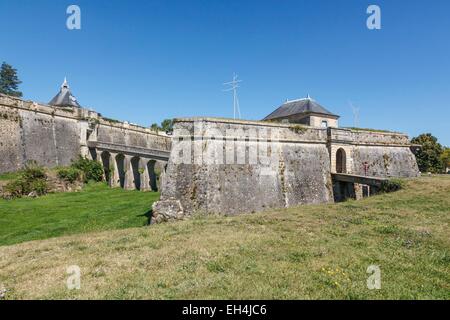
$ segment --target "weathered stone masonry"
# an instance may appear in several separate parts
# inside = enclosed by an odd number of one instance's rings
[[[155,169],[164,173],[164,167],[167,162],[171,145],[171,139],[167,135],[155,132],[147,128],[122,122],[107,119],[95,112],[87,109],[75,107],[55,107],[22,100],[0,94],[0,173],[15,171],[21,169],[28,161],[32,160],[46,167],[67,166],[80,155],[87,156],[102,162],[105,170],[105,176],[112,186],[121,186],[128,189],[157,190],[157,185],[155,175]]]
[[[407,135],[399,133],[357,130],[353,130],[344,128],[328,128],[328,144],[331,160],[331,168],[333,172],[372,176],[377,177],[412,177],[417,176],[419,172],[414,154],[410,150],[411,145]],[[345,159],[344,164],[344,168],[339,169],[337,165],[339,149]]]
[[[368,171],[367,174],[382,177],[412,177],[418,175],[418,168],[407,136],[402,134],[362,131],[334,128],[318,128],[268,122],[205,118],[175,119],[172,151],[160,200],[153,207],[154,221],[158,222],[174,218],[180,218],[196,213],[214,213],[231,214],[260,211],[265,209],[295,206],[301,204],[334,202],[333,185],[331,174],[335,172],[359,174],[365,174],[365,167]],[[250,148],[260,150],[268,149],[272,154],[268,163],[263,161],[264,157],[250,160]],[[234,150],[234,161],[227,161],[228,150]],[[244,161],[236,161],[239,154],[245,154]],[[184,154],[187,150],[192,150],[186,158]]]

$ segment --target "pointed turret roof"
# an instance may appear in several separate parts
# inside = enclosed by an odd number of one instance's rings
[[[66,78],[65,78],[63,83],[59,92],[48,104],[51,105],[61,107],[81,107],[77,100],[72,94],[71,92]]]

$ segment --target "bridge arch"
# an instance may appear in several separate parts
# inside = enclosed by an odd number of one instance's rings
[[[339,148],[336,153],[336,173],[347,173],[347,158],[345,150],[343,148]]]
[[[133,183],[136,190],[141,190],[141,174],[140,161],[140,157],[136,156],[134,156],[131,160],[131,166],[133,173]]]
[[[101,154],[101,161],[103,168],[105,181],[109,183],[107,184],[111,184],[111,154],[107,151],[103,151]]]
[[[117,170],[118,170],[118,181],[117,181],[121,188],[124,188],[125,184],[125,156],[122,154],[118,154],[115,158]]]
[[[147,162],[147,170],[149,177],[150,189],[155,192],[158,191],[157,178],[157,176],[155,170],[156,160],[151,160]]]

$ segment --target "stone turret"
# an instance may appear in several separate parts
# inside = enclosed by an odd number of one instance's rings
[[[76,107],[80,108],[81,107],[77,100],[72,94],[71,92],[66,78],[65,78],[63,83],[59,92],[48,104],[53,106],[60,107]]]

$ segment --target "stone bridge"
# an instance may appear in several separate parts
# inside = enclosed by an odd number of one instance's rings
[[[22,169],[28,161],[34,161],[43,166],[47,167],[68,166],[81,155],[89,157],[102,163],[105,177],[111,186],[142,190],[157,190],[163,176],[171,147],[171,137],[162,132],[126,122],[107,118],[96,112],[85,108],[71,107],[55,107],[0,94],[0,173],[11,172]]]
[[[102,163],[104,170],[105,180],[108,181],[111,187],[121,187],[128,190],[158,191],[159,187],[158,176],[161,180],[164,175],[166,164],[169,158],[170,152],[166,150],[151,149],[147,148],[109,143],[94,141],[88,141],[88,146],[90,153],[92,159],[97,160]]]
[[[383,177],[363,176],[359,175],[339,173],[332,173],[333,189],[335,202],[339,202],[349,198],[359,199],[373,195],[378,193],[384,182],[388,181],[390,179]]]

